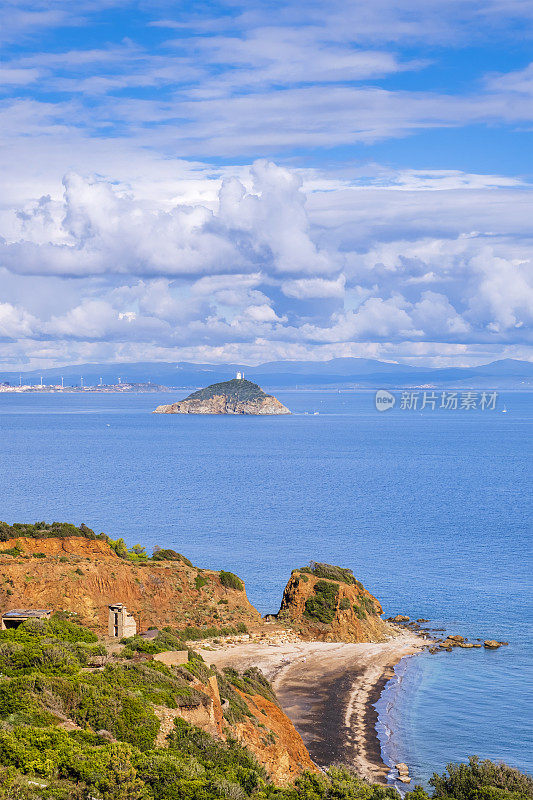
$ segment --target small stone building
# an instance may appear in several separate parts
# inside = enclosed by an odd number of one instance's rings
[[[136,622],[133,616],[129,614],[124,604],[120,603],[109,605],[108,628],[108,636],[120,639],[126,637],[135,636],[137,629]]]
[[[20,624],[28,619],[50,619],[52,611],[47,609],[29,609],[23,610],[19,609],[15,609],[3,613],[1,619],[1,630],[6,630],[12,628],[17,628]]]

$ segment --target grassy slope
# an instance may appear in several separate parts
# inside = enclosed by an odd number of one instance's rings
[[[347,800],[381,800],[400,797],[390,788],[368,785],[345,769],[330,769],[327,774],[304,774],[289,788],[276,787],[249,751],[230,738],[225,743],[178,718],[164,748],[154,746],[159,724],[153,705],[172,707],[202,703],[202,692],[191,685],[195,677],[204,683],[214,673],[200,658],[192,653],[187,666],[171,669],[155,662],[139,663],[112,658],[102,672],[87,670],[102,657],[102,647],[91,632],[66,620],[55,618],[48,622],[30,620],[16,630],[0,631],[0,800],[174,800]],[[524,800],[533,796],[533,781],[515,770],[488,762],[472,762],[433,780],[434,797],[455,800]],[[229,669],[224,675],[216,674],[221,696],[229,701],[225,716],[229,726],[251,715],[239,691],[273,699],[271,689],[262,676],[253,669],[241,676]],[[427,800],[427,794],[418,788],[406,800]],[[80,727],[70,731],[63,729],[66,717]]]

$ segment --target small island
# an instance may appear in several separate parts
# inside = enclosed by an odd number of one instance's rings
[[[256,415],[282,415],[291,414],[290,410],[274,397],[265,393],[258,385],[245,379],[240,372],[236,378],[225,382],[216,383],[196,391],[183,400],[167,405],[159,405],[153,413],[166,414],[233,414]]]

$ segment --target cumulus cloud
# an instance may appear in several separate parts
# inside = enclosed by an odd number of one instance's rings
[[[415,358],[436,359],[485,352],[523,355],[530,342],[533,305],[533,241],[530,230],[531,193],[526,185],[492,176],[424,174],[422,181],[400,173],[350,181],[312,175],[260,160],[233,177],[227,172],[203,178],[200,192],[175,183],[176,196],[189,196],[188,202],[157,201],[111,180],[69,173],[64,177],[62,199],[50,193],[12,210],[9,233],[0,244],[0,265],[3,277],[0,299],[0,343],[16,341],[18,350],[0,350],[7,362],[18,351],[40,362],[106,359],[261,360],[359,354],[390,358],[404,352],[407,342]],[[24,303],[30,280],[40,289],[31,303]]]
[[[24,309],[13,305],[9,303],[0,302],[0,339],[7,340],[12,340],[29,336],[36,330],[38,323],[37,319],[35,318]]]
[[[64,204],[53,203],[48,196],[41,198],[31,213],[20,213],[20,239],[2,245],[0,254],[3,264],[13,271],[22,274],[53,274],[75,276],[120,273],[154,276],[208,274],[239,270],[255,271],[262,267],[281,273],[311,273],[331,271],[335,266],[328,254],[318,248],[311,238],[300,177],[269,162],[259,161],[252,167],[253,192],[247,192],[243,184],[234,178],[223,183],[219,193],[219,208],[215,212],[202,205],[177,205],[167,211],[145,207],[130,195],[117,190],[109,181],[83,178],[73,172],[64,177]],[[48,230],[49,241],[44,241],[43,226]]]
[[[340,298],[344,297],[346,279],[344,275],[340,274],[337,278],[333,279],[319,278],[308,278],[285,281],[281,287],[284,294],[288,297],[299,299]]]

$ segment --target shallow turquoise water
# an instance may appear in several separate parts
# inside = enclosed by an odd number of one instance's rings
[[[263,613],[277,610],[290,569],[314,559],[347,565],[382,602],[387,615],[398,612],[430,618],[435,625],[463,635],[507,639],[511,645],[496,652],[464,651],[412,658],[398,668],[405,674],[390,687],[381,704],[380,730],[387,756],[408,762],[416,779],[426,779],[433,770],[473,753],[504,760],[531,772],[531,649],[527,621],[531,603],[531,393],[507,393],[503,399],[509,411],[393,411],[377,414],[371,392],[316,392],[277,392],[278,398],[299,414],[285,418],[161,416],[148,413],[160,402],[168,402],[169,395],[0,395],[1,517],[7,521],[71,520],[135,543],[175,547],[203,566],[230,569],[245,578],[250,599]]]

